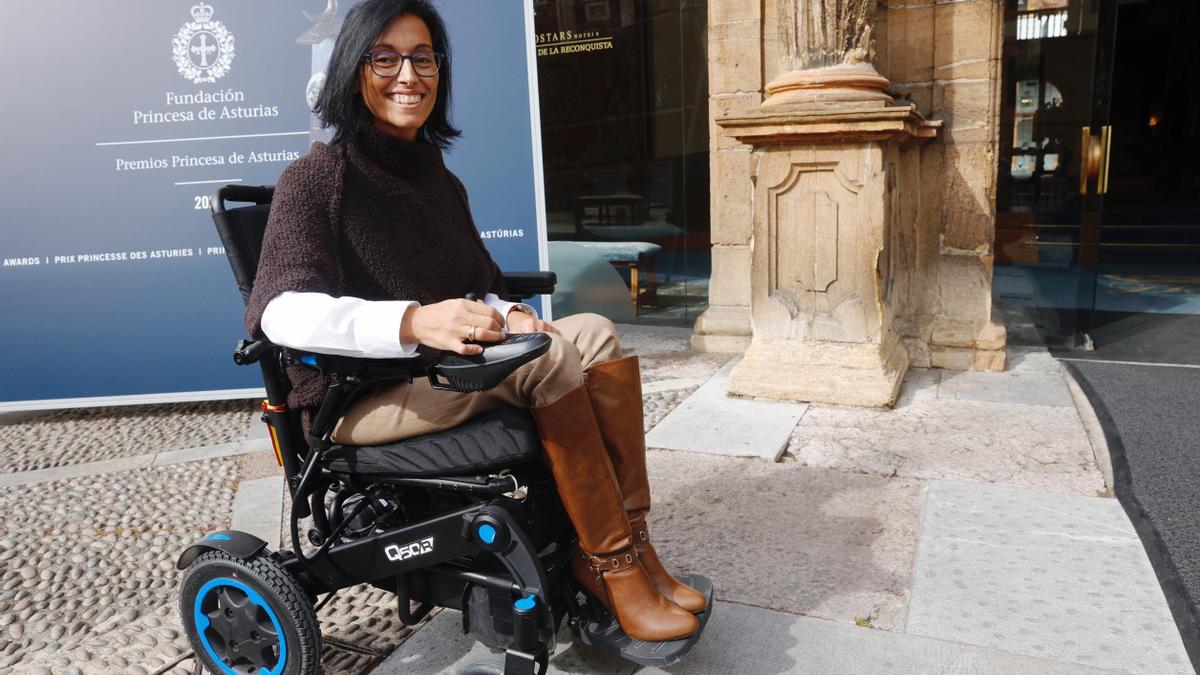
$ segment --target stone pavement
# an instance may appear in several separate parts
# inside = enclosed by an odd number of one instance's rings
[[[627,335],[626,344],[642,355],[647,391],[673,380],[693,392],[648,432],[655,501],[650,525],[663,558],[679,573],[704,573],[715,582],[719,602],[703,639],[673,673],[1040,672],[1193,673],[1158,583],[1133,528],[1110,493],[1094,456],[1107,448],[1094,448],[1061,367],[1042,349],[1011,349],[1005,373],[913,370],[895,410],[879,410],[728,399],[715,392],[729,364],[708,364],[713,379],[696,387],[695,373],[657,367],[664,357],[687,362],[701,355],[654,351],[670,344],[660,339]],[[458,613],[445,610],[422,628],[375,671],[379,675],[452,672],[489,652],[462,633]],[[574,642],[564,629],[551,672],[650,672]]]
[[[1088,436],[1057,363],[1037,350],[1011,350],[1009,371],[995,374],[912,371],[896,409],[889,411],[728,400],[712,395],[730,358],[689,352],[687,329],[622,327],[625,346],[642,357],[647,429],[655,446],[649,457],[656,502],[651,524],[662,555],[679,573],[702,572],[715,581],[719,601],[705,637],[675,672],[716,673],[743,672],[1192,672],[1155,578],[1120,507],[1109,497]],[[80,410],[0,418],[0,563],[0,672],[191,672],[177,618],[175,557],[189,541],[233,523],[277,540],[286,499],[251,401]],[[332,638],[324,653],[327,672],[446,672],[481,648],[459,633],[457,614],[445,610],[415,630],[400,626],[387,593],[364,586],[338,594],[319,614],[324,635]],[[563,633],[554,665],[559,672],[633,672],[631,665],[574,644]],[[745,453],[693,444],[699,434],[678,420],[715,418],[727,439],[745,439],[772,430]]]

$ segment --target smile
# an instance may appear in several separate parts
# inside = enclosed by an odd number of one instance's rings
[[[388,100],[395,104],[403,106],[415,106],[421,103],[424,97],[424,94],[400,94],[391,94],[387,96]]]

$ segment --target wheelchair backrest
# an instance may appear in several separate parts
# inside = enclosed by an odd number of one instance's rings
[[[212,216],[225,250],[244,302],[248,303],[255,278],[265,230],[267,223],[274,186],[254,186],[226,185],[216,192],[211,202]],[[253,205],[234,208],[227,208],[227,202],[251,203]]]
[[[244,302],[248,303],[256,276],[259,258],[274,190],[274,186],[253,186],[227,185],[217,190],[211,202],[212,216],[222,242]],[[299,458],[307,449],[302,431],[301,411],[288,409],[285,404],[291,385],[272,346],[272,355],[258,359],[258,363],[262,370],[267,399],[263,406],[264,415],[273,431],[272,437],[279,460],[290,478],[299,471]],[[229,209],[229,204],[236,202],[251,204]]]

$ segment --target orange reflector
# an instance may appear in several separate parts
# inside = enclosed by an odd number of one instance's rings
[[[283,466],[283,462],[281,453],[281,449],[275,429],[268,423],[268,427],[273,449],[279,466]]]
[[[268,400],[263,400],[262,405],[262,412],[286,412],[288,409],[286,404],[276,405],[271,405]]]

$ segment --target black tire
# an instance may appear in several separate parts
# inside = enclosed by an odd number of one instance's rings
[[[312,604],[297,582],[273,556],[263,552],[245,561],[220,551],[208,551],[197,558],[185,571],[180,587],[180,611],[183,627],[198,659],[211,674],[259,675],[260,668],[283,675],[314,675],[320,672],[321,643],[319,626]],[[203,631],[197,630],[197,623],[211,622]]]

